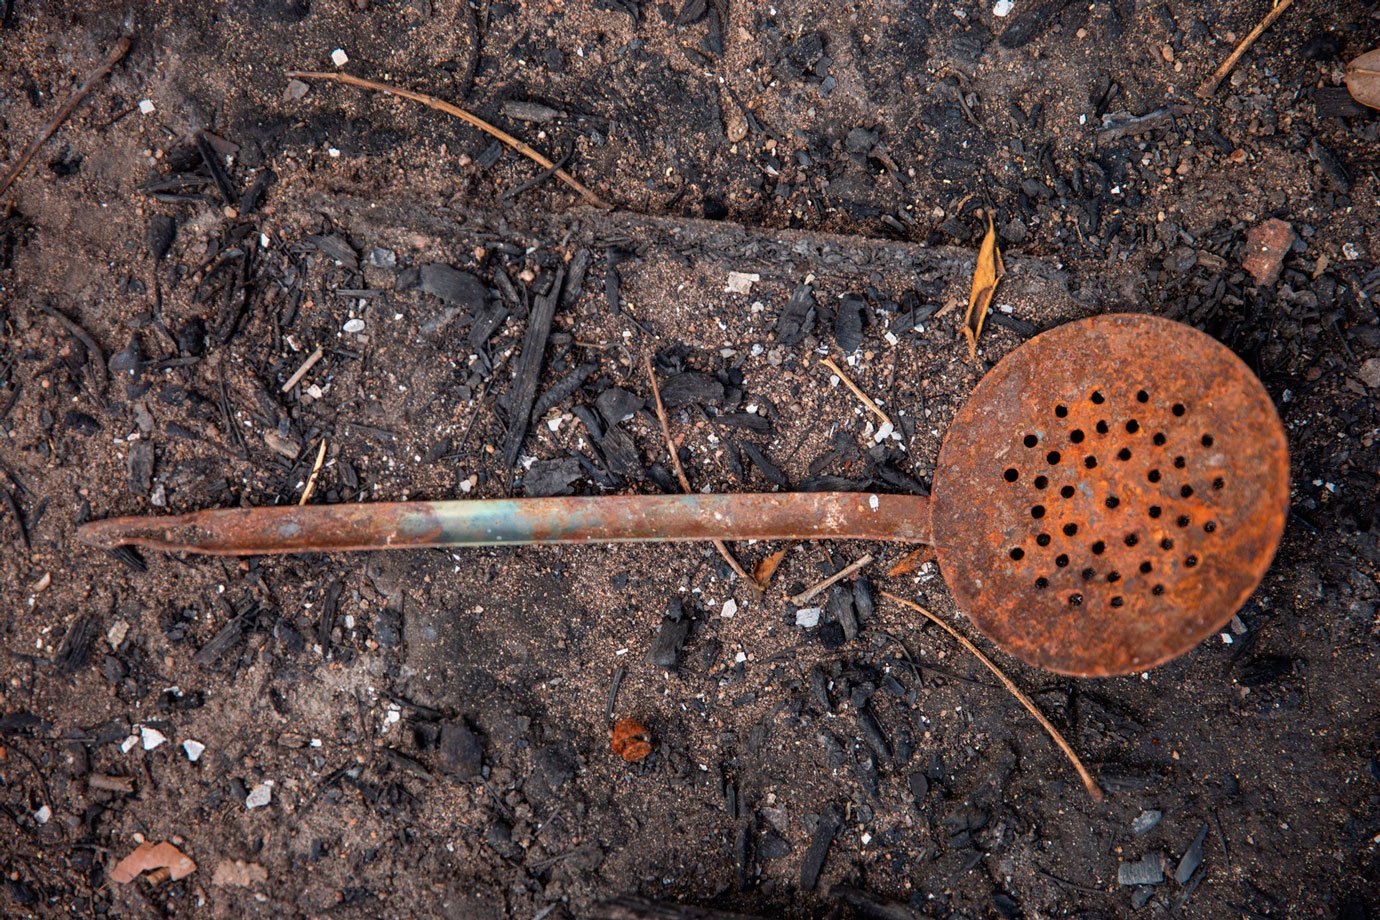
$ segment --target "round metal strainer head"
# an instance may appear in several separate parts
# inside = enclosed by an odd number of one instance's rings
[[[981,381],[952,424],[937,463],[932,499],[934,540],[946,581],[960,607],[994,642],[1033,665],[1076,676],[1116,675],[1143,670],[1181,654],[1224,626],[1261,581],[1281,538],[1288,504],[1288,455],[1283,429],[1268,394],[1246,365],[1216,340],[1185,325],[1152,317],[1122,313],[1073,322],[1042,334],[1010,354]]]

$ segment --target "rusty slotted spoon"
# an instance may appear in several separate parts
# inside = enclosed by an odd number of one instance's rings
[[[1071,676],[1107,676],[1143,670],[1180,655],[1225,625],[1263,578],[1283,532],[1289,495],[1287,443],[1274,406],[1256,376],[1223,345],[1186,325],[1143,315],[1116,314],[1073,322],[1039,335],[1007,356],[979,384],[946,433],[934,476],[933,497],[855,493],[581,497],[300,506],[202,511],[178,516],[116,518],[84,524],[79,539],[104,549],[130,544],[171,551],[228,555],[502,544],[819,538],[889,540],[932,544],[956,603],[994,643],[1031,664]]]

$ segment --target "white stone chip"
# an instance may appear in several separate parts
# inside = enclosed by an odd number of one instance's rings
[[[797,627],[806,628],[806,629],[818,626],[822,610],[822,608],[815,607],[797,609],[795,616],[795,622]]]
[[[139,736],[135,735],[128,735],[120,745],[121,753],[128,753],[139,744]]]
[[[143,99],[138,103],[138,107],[142,115],[152,115],[156,110],[155,104],[149,99]]]
[[[189,761],[194,763],[197,762],[205,751],[205,745],[198,741],[190,739],[186,739],[181,745]]]
[[[760,274],[730,271],[727,277],[725,292],[741,294],[749,294],[754,283],[760,281]]]
[[[253,788],[246,798],[245,803],[247,809],[253,809],[266,806],[271,803],[274,780],[267,780]]]
[[[334,65],[338,68],[343,67],[349,62],[349,58],[347,54],[343,49],[337,48],[332,51],[330,57]]]
[[[141,726],[140,733],[143,748],[146,752],[152,750],[164,744],[168,739],[162,732],[154,728],[147,726]]]
[[[738,605],[735,599],[730,598],[723,604],[721,616],[725,618],[730,618],[735,616],[738,610]]]
[[[358,333],[363,332],[366,326],[364,320],[357,318],[353,318],[344,323],[343,327],[343,331],[347,333]]]

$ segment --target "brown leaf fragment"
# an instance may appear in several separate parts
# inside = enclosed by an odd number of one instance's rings
[[[1345,80],[1349,92],[1357,102],[1371,108],[1380,109],[1380,47],[1350,61],[1345,70]]]
[[[964,321],[963,330],[969,346],[970,360],[975,359],[977,342],[997,286],[1005,272],[992,217],[989,212],[988,216],[988,229],[981,245],[976,264],[967,312]]]
[[[789,546],[771,553],[757,562],[753,571],[753,579],[761,589],[765,590],[769,585],[776,571],[784,559],[790,547]]]
[[[909,552],[894,564],[887,572],[888,578],[913,573],[922,562],[928,561],[933,555],[931,548],[927,546],[921,546]]]
[[[265,867],[255,863],[247,863],[242,860],[223,860],[217,865],[212,878],[212,885],[219,887],[250,887],[265,884],[269,878]]]
[[[184,854],[173,844],[166,842],[157,843],[145,842],[124,858],[112,869],[109,876],[112,881],[121,884],[127,884],[146,872],[166,869],[168,877],[174,881],[189,875],[197,869],[196,863]]]

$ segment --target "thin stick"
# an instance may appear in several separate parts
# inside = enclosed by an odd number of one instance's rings
[[[315,462],[306,484],[302,495],[299,501],[299,505],[305,505],[312,494],[320,471],[323,465],[327,447],[327,442],[324,437],[321,442]]]
[[[125,56],[133,45],[130,36],[122,36],[110,50],[101,64],[88,74],[84,81],[62,106],[51,120],[45,124],[30,144],[0,182],[0,196],[5,193],[22,172],[41,147],[68,119],[85,98],[110,72]]]
[[[799,606],[807,602],[820,593],[838,582],[850,577],[855,574],[867,565],[874,561],[874,557],[869,554],[865,554],[834,574],[788,599],[791,604]]]
[[[1293,0],[1279,0],[1276,4],[1254,29],[1239,43],[1235,49],[1222,63],[1213,74],[1196,89],[1196,95],[1202,98],[1210,97],[1244,54],[1265,31],[1292,5]]]
[[[862,403],[867,409],[879,417],[883,422],[895,429],[895,425],[886,413],[846,375],[842,368],[831,359],[826,357],[819,362],[831,370],[842,382]]]
[[[882,596],[918,612],[947,632],[996,676],[1006,688],[1042,726],[1074,766],[1090,796],[1097,802],[1102,801],[1104,795],[1098,784],[1069,744],[1058,730],[1015,683],[1009,678],[980,650],[968,639],[933,613],[918,604],[887,592],[883,591]]]
[[[555,163],[522,141],[462,108],[428,95],[338,72],[319,72],[289,71],[287,75],[294,78],[328,80],[365,89],[377,91],[408,99],[460,119],[488,134],[547,169],[554,169],[554,174],[594,206],[607,209],[610,205]]]
[[[286,393],[293,389],[323,356],[323,348],[319,345],[281,387],[281,392]]]
[[[670,430],[656,377],[650,358],[644,355],[644,362],[652,390],[657,414],[676,475],[685,494],[691,494],[693,490],[679,458]],[[722,540],[714,540],[713,544],[730,567],[746,584],[760,590],[756,582],[743,568]]]

